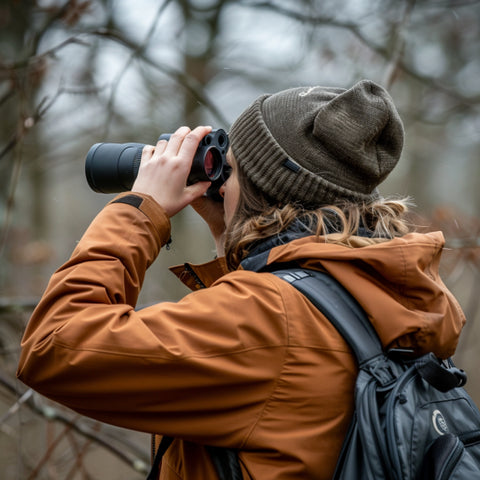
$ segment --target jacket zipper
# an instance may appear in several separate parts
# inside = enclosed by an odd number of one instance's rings
[[[153,465],[154,460],[156,452],[156,436],[157,435],[153,434],[151,436],[151,464]]]
[[[184,263],[184,267],[187,272],[192,276],[196,284],[201,288],[206,288],[206,286],[198,276],[189,263]]]

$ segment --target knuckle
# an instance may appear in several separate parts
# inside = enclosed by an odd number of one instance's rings
[[[172,134],[170,139],[174,138],[174,139],[178,140],[183,138],[190,133],[190,129],[187,127],[182,127],[180,128]]]
[[[199,143],[202,137],[201,136],[198,132],[192,131],[186,136],[184,141],[191,143]]]
[[[177,131],[178,132],[174,132],[170,137],[169,141],[173,141],[172,140],[176,141],[182,138],[183,136],[182,134]]]

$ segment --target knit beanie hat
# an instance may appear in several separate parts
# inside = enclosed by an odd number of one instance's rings
[[[402,150],[404,134],[402,122],[390,96],[383,87],[364,79],[349,89],[321,87],[306,87],[289,89],[272,95],[263,95],[251,104],[233,124],[229,133],[230,144],[237,164],[254,185],[279,204],[298,203],[308,208],[316,208],[343,200],[368,203],[379,196],[377,186],[387,177],[398,161]]]

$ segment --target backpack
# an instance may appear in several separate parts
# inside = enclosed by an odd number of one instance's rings
[[[480,412],[463,387],[467,381],[465,372],[455,367],[451,360],[440,361],[431,352],[417,359],[407,356],[412,352],[396,349],[384,352],[377,334],[365,313],[353,297],[335,279],[323,272],[298,268],[290,268],[271,272],[301,291],[336,328],[352,349],[357,359],[359,371],[355,387],[355,404],[354,415],[338,460],[333,480],[451,480],[480,479]],[[236,452],[232,450],[207,447],[221,480],[242,479]],[[160,461],[156,457],[157,469]]]

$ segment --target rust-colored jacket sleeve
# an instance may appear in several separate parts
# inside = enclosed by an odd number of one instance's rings
[[[146,270],[170,236],[170,223],[162,209],[150,198],[124,193],[103,209],[92,223],[75,249],[69,261],[54,274],[27,327],[23,340],[18,376],[22,381],[44,395],[81,413],[105,422],[142,431],[159,433],[214,444],[221,438],[238,445],[247,435],[272,387],[281,367],[285,349],[285,333],[283,323],[277,319],[285,315],[280,294],[274,284],[266,284],[261,296],[252,299],[250,292],[255,289],[255,274],[251,272],[234,272],[232,281],[222,281],[217,286],[191,293],[178,303],[161,303],[138,311],[134,308]],[[236,301],[247,306],[250,318],[272,318],[271,324],[265,322],[257,332],[241,323],[247,320],[239,308],[232,308]],[[239,274],[242,281],[234,281]]]

